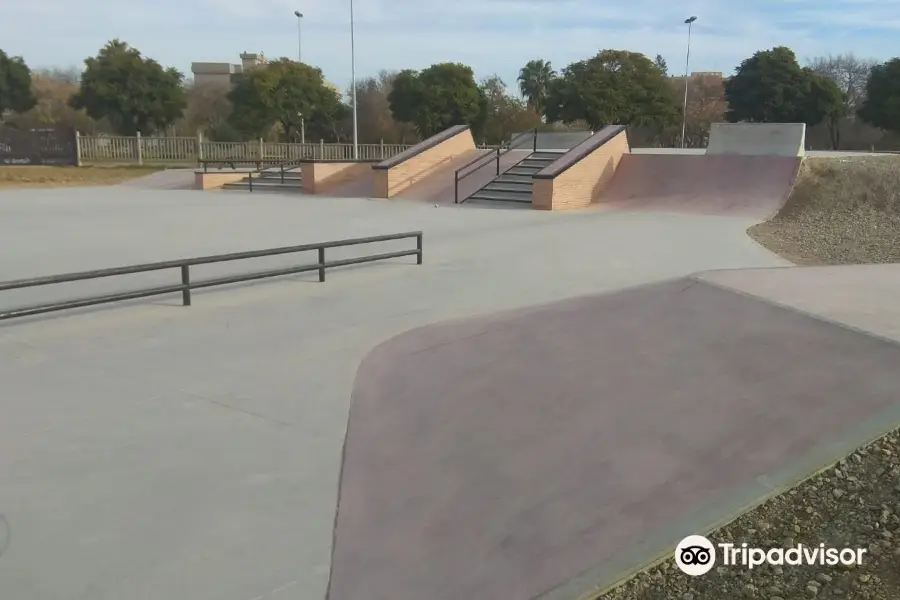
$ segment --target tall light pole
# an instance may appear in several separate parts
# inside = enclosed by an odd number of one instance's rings
[[[351,48],[351,86],[353,129],[353,160],[359,160],[358,145],[358,130],[357,107],[357,100],[355,74],[355,50],[354,27],[354,21],[353,0],[350,0],[350,26]]]
[[[302,64],[302,24],[303,14],[295,9],[294,14],[297,19],[298,37],[298,62]],[[300,117],[301,127],[301,144],[305,144],[305,120],[301,113],[297,113]]]
[[[294,14],[297,19],[298,39],[298,62],[302,62],[302,20],[304,15],[300,12],[295,10]]]
[[[688,37],[686,59],[685,75],[684,82],[685,86],[683,106],[683,117],[681,139],[681,147],[685,148],[686,119],[687,103],[688,96],[689,76],[690,47],[691,43],[691,28],[693,23],[697,20],[697,16],[692,16],[684,20],[684,23],[688,25]]]

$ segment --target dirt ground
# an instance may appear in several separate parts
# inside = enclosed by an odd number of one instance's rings
[[[763,566],[752,569],[718,566],[704,576],[690,577],[680,572],[671,556],[637,574],[617,588],[592,598],[607,600],[712,600],[744,598],[791,600],[804,598],[900,600],[900,435],[895,431],[787,492],[773,498],[707,536],[715,544],[729,542],[765,549],[790,547],[794,545],[866,548],[862,566]],[[773,251],[798,264],[847,264],[900,262],[900,157],[868,157],[864,158],[807,158],[787,204],[773,220],[750,228],[749,235]]]
[[[66,166],[0,166],[0,189],[51,187],[86,186],[99,186],[116,184],[152,173],[161,169],[160,167],[102,167],[86,166],[82,167]]]
[[[792,193],[785,206],[773,220],[751,227],[748,234],[766,247],[797,264],[850,264],[900,262],[900,157],[894,155],[853,158],[806,158]]]

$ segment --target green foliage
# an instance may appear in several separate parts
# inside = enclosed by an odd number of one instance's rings
[[[529,108],[519,99],[508,94],[506,85],[499,76],[494,75],[483,81],[481,87],[484,103],[484,108],[480,125],[476,132],[480,140],[487,144],[499,144],[509,140],[513,134],[530,130],[541,125],[541,120],[539,114]]]
[[[603,50],[593,58],[571,64],[550,85],[547,101],[546,116],[548,120],[569,123],[583,120],[594,130],[613,124],[665,127],[678,121],[679,111],[673,88],[662,70],[644,55],[627,51]]]
[[[0,119],[5,111],[10,111],[21,113],[28,111],[37,104],[31,90],[31,72],[21,57],[10,57],[4,51],[0,50]]]
[[[848,112],[845,95],[833,81],[799,65],[793,51],[786,47],[777,47],[770,50],[758,52],[738,65],[735,74],[725,82],[725,94],[729,109],[725,117],[731,122],[802,122],[814,126],[828,119],[838,119]]]
[[[263,137],[276,123],[280,125],[287,139],[299,139],[301,121],[314,124],[325,124],[329,127],[342,118],[344,111],[339,94],[326,84],[320,69],[284,58],[249,71],[235,78],[235,84],[228,97],[234,108],[228,123],[249,137]]]
[[[550,85],[557,75],[549,61],[537,59],[528,62],[519,72],[517,79],[520,93],[526,100],[528,107],[538,114],[543,115],[546,109],[549,90]]]
[[[654,63],[663,73],[668,76],[668,68],[667,63],[665,59],[661,54],[657,54],[654,59]]]
[[[394,119],[400,122],[415,124],[419,109],[424,99],[424,95],[417,71],[407,69],[400,72],[396,75],[392,83],[391,90],[388,94],[389,107]]]
[[[164,69],[157,61],[142,56],[138,50],[115,38],[109,42],[97,55],[86,59],[79,90],[71,99],[71,107],[78,109],[83,109],[94,119],[108,119],[116,132],[122,135],[133,135],[138,132],[148,134],[165,129],[181,117],[187,103],[182,74],[173,68]]]
[[[412,123],[423,137],[428,137],[455,125],[466,124],[478,127],[485,109],[485,99],[474,78],[474,73],[470,67],[456,63],[438,63],[420,72],[404,71],[397,75],[388,98],[393,118],[401,122]]]
[[[893,132],[900,132],[900,58],[894,58],[884,63],[874,66],[870,73],[866,88],[866,98],[859,109],[858,114],[866,123]]]

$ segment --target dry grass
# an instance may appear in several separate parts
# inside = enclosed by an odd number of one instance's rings
[[[794,189],[784,208],[773,220],[752,227],[747,233],[766,247],[797,264],[848,264],[900,262],[900,157],[893,156],[851,158],[810,158],[805,160]]]
[[[161,169],[161,167],[111,167],[35,166],[0,166],[0,189],[52,187],[89,186],[99,186],[115,184],[147,175]]]

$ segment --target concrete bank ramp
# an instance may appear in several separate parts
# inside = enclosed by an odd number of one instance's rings
[[[788,486],[873,437],[872,423],[888,431],[898,419],[900,346],[739,293],[689,278],[488,317],[422,327],[385,342],[365,359],[358,372],[353,393],[340,490],[329,600],[387,599],[396,600],[526,600],[543,597],[573,600],[597,585],[611,584],[670,550],[684,535],[705,531],[783,486]]]
[[[791,157],[803,156],[805,152],[805,123],[712,123],[706,155],[768,156]]]
[[[786,200],[799,170],[801,159],[796,157],[639,154],[628,154],[623,157],[609,186],[601,198],[600,206],[607,209],[694,213],[716,215],[745,216],[763,221],[774,216]]]

